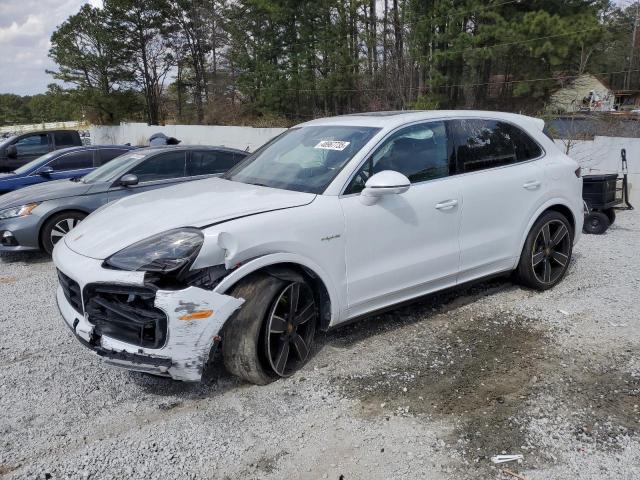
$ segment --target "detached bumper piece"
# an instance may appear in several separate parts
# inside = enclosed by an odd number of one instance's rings
[[[67,300],[76,311],[81,313],[83,311],[82,307],[81,292],[79,284],[67,276],[59,270],[57,272],[60,284],[62,288],[64,295]]]
[[[90,284],[85,287],[85,294],[84,298],[88,299],[85,306],[88,321],[95,326],[94,334],[98,336],[104,335],[114,339],[144,348],[156,349],[162,347],[165,343],[167,335],[167,317],[165,313],[154,306],[155,298],[155,291],[149,288],[99,284]]]

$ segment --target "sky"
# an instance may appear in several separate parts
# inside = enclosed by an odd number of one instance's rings
[[[21,95],[28,95],[45,92],[48,84],[54,80],[45,70],[55,70],[55,64],[48,58],[49,40],[52,33],[67,17],[79,11],[80,6],[86,3],[101,5],[101,0],[0,0],[0,93],[13,93]]]
[[[67,17],[78,12],[81,5],[90,3],[96,6],[101,5],[102,0],[0,0],[0,93],[13,93],[21,95],[29,95],[45,92],[47,85],[53,81],[52,76],[46,73],[46,69],[55,70],[55,64],[48,58],[49,40],[57,25],[61,24]],[[621,5],[629,4],[631,0],[616,0]]]

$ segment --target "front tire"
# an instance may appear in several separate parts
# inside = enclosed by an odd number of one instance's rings
[[[81,212],[62,212],[52,216],[46,221],[41,230],[40,237],[40,242],[44,251],[49,255],[52,255],[55,244],[80,223],[87,215]]]
[[[558,284],[563,278],[568,268],[572,256],[573,236],[573,228],[565,216],[555,211],[550,211],[543,214],[534,224],[529,233],[524,246],[516,273],[519,281],[526,286],[538,290],[546,290]]]
[[[311,288],[305,281],[286,281],[264,274],[255,274],[243,281],[234,288],[231,295],[237,298],[243,298],[245,302],[228,323],[223,334],[222,352],[226,369],[231,373],[251,383],[265,385],[281,377],[289,377],[302,367],[308,359],[312,347],[318,316],[316,300]]]

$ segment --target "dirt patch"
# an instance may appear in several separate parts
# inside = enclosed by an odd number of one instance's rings
[[[600,449],[617,450],[620,446],[620,438],[626,436],[634,436],[640,433],[640,378],[614,369],[602,371],[597,365],[574,374],[566,383],[564,395],[568,403],[575,406],[574,414],[576,418],[575,436],[580,442],[594,445]]]
[[[640,379],[622,371],[633,352],[626,352],[595,360],[591,355],[559,350],[553,340],[553,333],[540,329],[538,321],[507,312],[490,315],[475,315],[467,308],[436,315],[429,319],[400,326],[385,333],[398,339],[394,357],[366,375],[336,378],[335,382],[345,396],[360,399],[361,415],[372,420],[394,416],[421,418],[427,421],[444,421],[453,428],[450,437],[441,439],[434,447],[441,450],[454,449],[476,469],[491,468],[490,456],[503,453],[524,453],[524,468],[538,468],[557,462],[556,452],[546,451],[528,432],[532,418],[556,418],[562,424],[574,425],[575,449],[580,450],[584,444],[593,444],[597,449],[616,450],[622,443],[622,437],[636,435],[640,430]],[[540,399],[544,396],[552,399],[550,405]]]
[[[445,417],[456,425],[456,438],[448,439],[475,461],[505,451],[510,452],[524,444],[526,424],[521,423],[521,414],[528,400],[535,392],[535,380],[546,357],[546,341],[542,333],[533,327],[530,320],[505,314],[458,321],[453,325],[436,320],[432,325],[425,325],[424,335],[419,335],[398,349],[397,359],[383,371],[353,379],[340,379],[346,394],[361,399],[364,415],[408,415],[428,417]]]
[[[20,467],[16,466],[11,466],[3,464],[0,464],[0,476],[2,476],[10,473],[14,471],[18,468]]]

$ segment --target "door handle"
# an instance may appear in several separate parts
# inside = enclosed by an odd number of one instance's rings
[[[533,190],[538,188],[541,186],[541,182],[539,181],[530,181],[524,184],[523,183],[523,188],[530,190]]]
[[[441,210],[447,210],[455,207],[458,203],[458,201],[454,199],[450,200],[449,200],[438,203],[435,206],[436,209]]]

